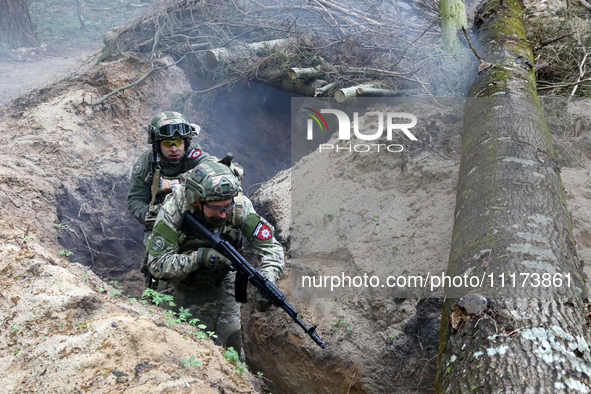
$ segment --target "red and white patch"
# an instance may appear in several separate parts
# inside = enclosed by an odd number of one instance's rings
[[[189,159],[195,159],[202,155],[202,151],[198,149],[193,149],[188,156]]]
[[[269,226],[261,222],[259,222],[253,234],[253,236],[261,240],[267,240],[272,238],[272,232]]]

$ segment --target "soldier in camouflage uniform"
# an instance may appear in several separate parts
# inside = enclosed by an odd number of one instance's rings
[[[159,208],[165,197],[170,191],[171,184],[179,183],[185,180],[185,173],[193,168],[203,161],[218,160],[202,150],[198,143],[192,142],[192,138],[199,134],[199,126],[189,123],[186,117],[175,111],[166,111],[154,117],[149,127],[148,144],[157,143],[160,171],[157,180],[157,194],[151,208],[153,179],[152,175],[152,150],[146,151],[139,159],[133,167],[128,196],[128,209],[136,218],[150,230]],[[154,132],[155,141],[151,139]]]
[[[284,263],[283,248],[273,236],[273,227],[255,212],[250,200],[241,193],[238,180],[229,167],[216,162],[205,162],[197,166],[191,174],[185,185],[174,185],[172,193],[166,199],[157,217],[153,231],[146,244],[148,251],[148,268],[153,276],[174,285],[174,294],[177,305],[191,308],[193,315],[198,317],[210,330],[216,332],[219,344],[241,348],[240,325],[240,304],[236,302],[234,290],[235,272],[230,271],[230,261],[210,247],[205,241],[182,233],[182,214],[187,210],[202,223],[239,250],[243,235],[261,259],[260,270],[274,284],[282,274]],[[263,311],[268,310],[271,305],[256,289],[256,310]]]

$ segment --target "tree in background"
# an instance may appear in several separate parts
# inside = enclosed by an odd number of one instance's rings
[[[467,28],[467,18],[466,16],[464,0],[439,0],[439,9],[441,20],[441,26],[444,45],[447,50],[452,50],[460,45],[460,42],[458,38],[458,33],[462,27]]]
[[[35,46],[39,45],[39,41],[32,29],[32,26],[26,0],[0,0],[0,45],[6,45],[11,48],[16,48],[26,46]]]

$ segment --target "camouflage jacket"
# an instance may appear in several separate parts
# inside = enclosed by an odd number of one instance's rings
[[[173,193],[168,195],[157,216],[153,231],[148,240],[146,245],[148,253],[148,269],[155,278],[180,281],[199,268],[195,251],[202,247],[209,247],[204,240],[187,236],[181,232],[182,214],[187,210],[194,212],[197,208],[186,202],[184,194],[184,185],[174,187]],[[254,251],[261,259],[260,270],[266,277],[274,282],[278,280],[283,271],[284,263],[284,257],[283,248],[274,237],[274,229],[266,220],[258,215],[254,209],[250,200],[240,193],[235,199],[236,204],[229,215],[224,226],[216,228],[209,228],[216,233],[220,233],[222,238],[231,243],[236,244],[240,232],[245,236]]]
[[[151,162],[152,158],[152,149],[143,153],[133,167],[128,194],[128,210],[143,224],[146,217],[151,199],[151,194],[152,180],[149,176],[152,170]],[[161,176],[170,179],[178,177],[197,166],[200,162],[216,160],[218,159],[203,151],[198,143],[193,142],[185,152],[178,164],[172,164],[160,154]]]

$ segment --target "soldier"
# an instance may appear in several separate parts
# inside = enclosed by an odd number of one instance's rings
[[[235,272],[230,271],[230,261],[210,247],[202,240],[184,235],[182,231],[182,214],[188,210],[197,220],[229,242],[237,249],[241,247],[242,235],[246,238],[254,251],[261,259],[260,272],[275,284],[282,273],[284,265],[283,248],[273,236],[273,227],[255,212],[250,200],[242,194],[238,180],[229,167],[216,162],[203,162],[196,167],[184,185],[175,185],[172,192],[166,199],[156,219],[153,231],[146,244],[148,251],[148,269],[154,277],[168,281],[168,285],[173,285],[175,301],[179,306],[190,307],[192,311],[210,331],[215,331],[219,344],[241,349],[240,324],[240,304],[236,302],[234,290]],[[271,305],[255,288],[257,311],[267,311]]]
[[[147,151],[141,156],[133,167],[128,196],[128,210],[150,231],[159,208],[165,197],[170,191],[171,184],[184,182],[185,173],[203,161],[218,160],[202,150],[200,145],[191,139],[199,134],[200,127],[194,124],[189,124],[187,118],[178,112],[167,111],[159,114],[152,119],[149,127],[148,142],[153,145],[153,149]]]

